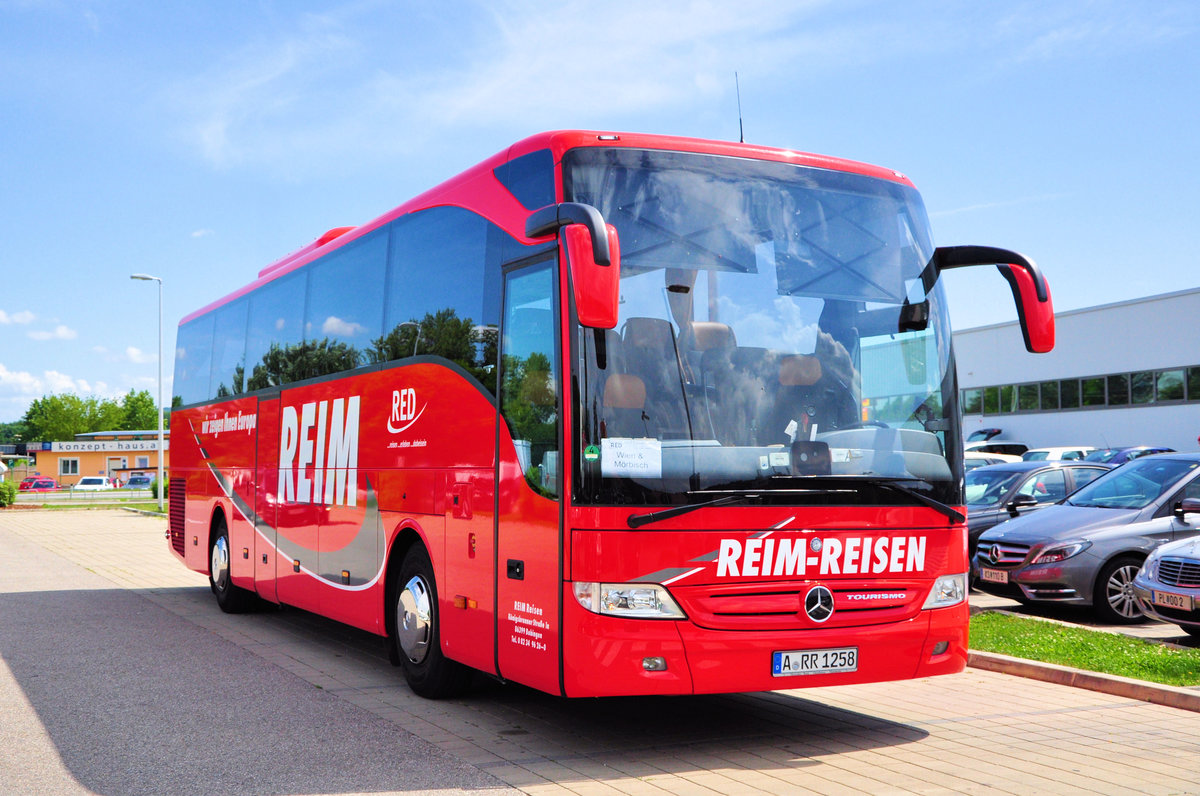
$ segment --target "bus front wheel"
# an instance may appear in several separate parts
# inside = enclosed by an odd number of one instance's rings
[[[222,611],[229,613],[243,613],[249,608],[252,595],[247,591],[233,584],[230,571],[230,549],[228,529],[224,519],[220,519],[215,528],[210,550],[210,587]]]
[[[471,676],[468,668],[445,657],[441,652],[437,593],[431,564],[426,550],[418,544],[413,546],[404,557],[397,582],[391,633],[400,664],[410,688],[420,696],[436,699],[454,696],[464,691],[468,685]]]

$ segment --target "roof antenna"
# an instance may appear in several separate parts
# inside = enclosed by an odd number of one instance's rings
[[[745,143],[741,106],[740,101],[740,85],[738,81],[738,74],[735,70],[735,88],[737,99],[739,122],[739,143]]]

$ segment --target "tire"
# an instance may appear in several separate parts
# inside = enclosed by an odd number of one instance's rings
[[[230,569],[230,550],[228,529],[224,519],[220,519],[216,528],[210,547],[210,587],[222,611],[228,613],[242,613],[248,610],[252,603],[253,594],[232,583]]]
[[[441,650],[437,592],[430,560],[424,548],[417,543],[407,552],[402,562],[391,600],[393,608],[390,636],[406,680],[413,692],[425,698],[436,699],[452,697],[462,693],[470,685],[471,669],[445,657]]]
[[[1143,621],[1144,616],[1137,604],[1132,587],[1134,577],[1142,565],[1143,559],[1136,556],[1119,556],[1106,563],[1098,576],[1093,594],[1093,608],[1096,615],[1103,622],[1114,624],[1128,624]]]

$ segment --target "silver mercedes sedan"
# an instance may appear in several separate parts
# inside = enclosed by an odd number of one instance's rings
[[[1101,620],[1114,623],[1134,622],[1143,617],[1134,592],[1134,578],[1146,557],[1162,544],[1200,534],[1200,505],[1192,501],[1200,497],[1200,454],[1168,453],[1136,459],[1105,474],[1053,506],[1000,524],[980,535],[973,558],[979,577],[976,588],[1023,602],[1092,606]]]

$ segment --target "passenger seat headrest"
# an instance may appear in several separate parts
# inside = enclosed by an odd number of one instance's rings
[[[709,321],[707,322],[694,322],[691,326],[692,335],[694,339],[696,349],[701,351],[734,346],[733,331],[727,324]]]
[[[822,369],[819,361],[816,357],[803,355],[784,356],[780,362],[779,381],[782,386],[810,386],[819,381],[822,375]]]
[[[603,401],[604,407],[622,409],[641,409],[645,406],[646,391],[645,384],[641,378],[627,374],[612,374],[605,383]]]

